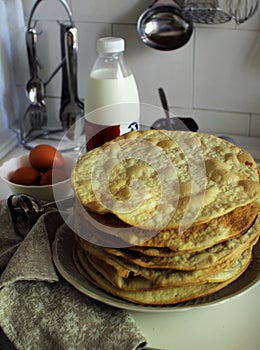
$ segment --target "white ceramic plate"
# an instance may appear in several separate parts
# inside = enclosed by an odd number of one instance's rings
[[[213,306],[219,303],[241,295],[260,280],[260,240],[254,248],[254,257],[252,262],[246,271],[235,281],[226,287],[219,291],[210,295],[174,305],[170,306],[144,306],[132,303],[116,297],[100,289],[84,278],[77,270],[74,264],[72,256],[72,251],[75,239],[74,234],[66,224],[63,224],[57,232],[55,240],[53,244],[53,256],[54,262],[58,270],[65,279],[73,286],[85,295],[109,305],[120,308],[133,311],[152,312],[186,311],[198,307],[206,307]]]

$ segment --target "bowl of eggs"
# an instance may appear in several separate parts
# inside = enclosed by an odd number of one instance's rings
[[[4,163],[0,168],[0,173],[3,180],[14,194],[22,193],[31,195],[40,200],[49,201],[54,201],[64,198],[69,195],[72,190],[71,188],[70,175],[75,164],[75,160],[69,156],[63,155],[54,147],[46,144],[41,144],[36,146],[27,154],[18,157],[12,158]]]

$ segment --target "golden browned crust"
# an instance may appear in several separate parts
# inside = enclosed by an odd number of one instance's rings
[[[78,199],[74,208],[76,240],[73,256],[76,267],[83,276],[100,288],[120,298],[144,305],[170,305],[208,295],[223,288],[239,277],[246,269],[252,259],[252,250],[260,236],[260,172],[252,156],[244,150],[224,140],[208,134],[174,131],[145,130],[126,134],[88,153],[79,159],[72,175],[72,184]],[[113,243],[118,248],[111,248]]]
[[[111,212],[124,222],[130,225],[151,229],[177,228],[184,223],[187,210],[196,210],[196,222],[202,223],[223,215],[239,207],[259,199],[260,190],[258,168],[252,156],[247,152],[231,143],[212,135],[188,132],[174,131],[145,130],[126,134],[87,153],[80,158],[72,174],[72,185],[82,205],[88,209],[100,214]],[[200,207],[193,208],[198,202]],[[191,168],[194,163],[195,169]]]
[[[194,285],[189,285],[177,287],[174,286],[165,288],[154,288],[147,290],[129,290],[117,288],[107,279],[104,276],[89,260],[84,254],[80,246],[76,246],[74,253],[74,260],[77,267],[83,276],[102,289],[118,297],[143,305],[170,305],[208,295],[217,291],[223,288],[239,277],[247,268],[252,258],[252,253],[250,249],[244,252],[237,261],[233,267],[228,268],[222,272],[222,275],[226,275],[226,280],[219,282],[210,282]],[[219,280],[223,280],[222,276]]]

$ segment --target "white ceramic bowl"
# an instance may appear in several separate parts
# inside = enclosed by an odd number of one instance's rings
[[[53,201],[67,197],[72,191],[70,178],[63,181],[51,185],[35,186],[28,186],[16,184],[9,181],[11,174],[17,169],[24,166],[31,166],[29,162],[29,155],[25,155],[13,158],[12,158],[4,163],[0,168],[0,175],[4,182],[8,185],[10,189],[13,194],[23,193],[24,194],[28,194],[40,200],[49,201]],[[70,174],[75,164],[75,160],[70,157],[63,155],[64,159],[65,167],[67,173]]]

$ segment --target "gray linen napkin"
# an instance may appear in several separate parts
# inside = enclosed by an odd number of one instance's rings
[[[52,261],[51,246],[56,230],[63,223],[58,211],[51,211],[43,215],[37,222],[25,239],[21,240],[14,232],[8,210],[4,200],[0,204],[0,326],[15,348],[19,350],[52,350],[56,349],[63,350],[105,349],[110,350],[118,349],[129,350],[135,349],[146,341],[131,315],[125,310],[117,309],[91,299],[78,291],[58,275]]]

